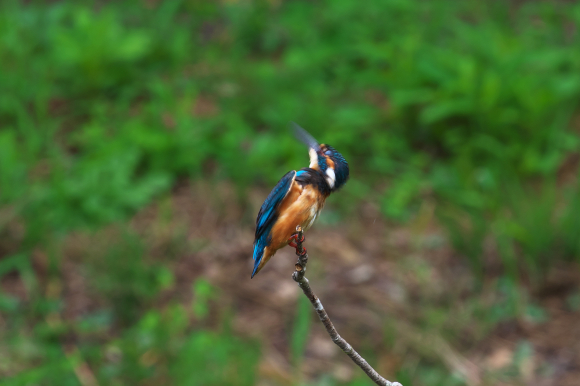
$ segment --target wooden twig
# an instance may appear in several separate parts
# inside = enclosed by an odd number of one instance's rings
[[[318,297],[313,292],[305,275],[308,256],[305,249],[303,248],[302,243],[304,241],[302,228],[297,226],[296,231],[297,235],[296,242],[296,252],[298,260],[295,266],[295,271],[292,276],[293,280],[296,281],[313,306],[320,319],[334,343],[340,347],[367,375],[372,381],[381,386],[403,386],[397,382],[391,382],[383,378],[377,371],[372,368],[364,358],[353,349],[351,345],[342,338],[338,333],[325,310]]]

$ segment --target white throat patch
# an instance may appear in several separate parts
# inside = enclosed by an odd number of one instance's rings
[[[312,169],[318,168],[318,155],[315,149],[311,148],[309,149],[309,153],[310,163],[309,168],[314,168]]]
[[[331,189],[334,188],[335,182],[335,173],[333,169],[332,168],[328,168],[326,171],[326,176],[325,178],[327,182]]]

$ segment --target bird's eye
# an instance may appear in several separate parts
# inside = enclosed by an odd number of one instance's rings
[[[324,153],[324,154],[329,156],[333,154],[332,153],[330,150],[326,150]]]

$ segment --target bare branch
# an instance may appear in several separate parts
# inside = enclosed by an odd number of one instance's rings
[[[338,333],[330,319],[318,297],[313,292],[305,275],[308,256],[302,245],[304,240],[302,228],[297,226],[296,231],[297,235],[296,239],[296,252],[298,260],[295,266],[295,271],[292,276],[293,280],[296,281],[313,306],[320,319],[334,343],[337,345],[366,373],[368,377],[378,385],[383,386],[402,386],[399,382],[391,382],[385,379],[376,371],[372,368],[364,358],[353,349],[351,345],[342,338]]]

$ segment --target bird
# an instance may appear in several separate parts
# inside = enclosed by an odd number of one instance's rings
[[[256,221],[255,239],[253,246],[253,256],[254,264],[251,279],[257,274],[277,251],[287,245],[296,246],[293,242],[297,237],[295,228],[299,225],[305,231],[309,229],[318,217],[325,203],[327,197],[345,185],[349,177],[349,165],[343,156],[334,148],[327,144],[320,144],[304,129],[292,121],[292,125],[296,138],[308,146],[308,151],[310,163],[308,167],[286,173],[279,181],[267,197],[260,209]]]

